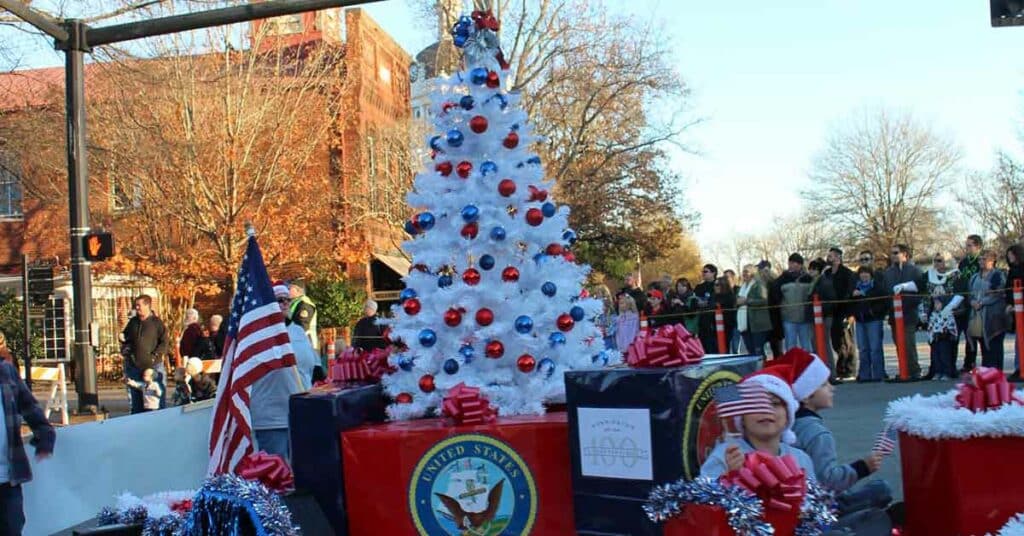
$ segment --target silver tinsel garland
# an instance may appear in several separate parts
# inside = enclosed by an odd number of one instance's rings
[[[723,486],[718,480],[702,477],[689,481],[683,480],[655,487],[651,492],[647,503],[642,507],[653,522],[661,523],[679,515],[687,504],[698,504],[718,507],[725,511],[729,525],[738,536],[767,536],[775,534],[773,527],[763,520],[763,504],[757,496],[738,486]],[[835,504],[831,493],[812,482],[808,482],[808,488],[801,508],[800,521],[794,536],[820,536],[836,522]]]
[[[248,481],[234,475],[221,475],[207,480],[194,499],[192,508],[180,532],[182,536],[238,536],[244,520],[251,522],[257,536],[297,536],[301,534],[300,529],[293,524],[290,513],[279,496],[269,490],[259,482]]]

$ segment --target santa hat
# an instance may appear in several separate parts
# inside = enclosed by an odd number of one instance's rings
[[[792,348],[773,363],[791,366],[793,370],[793,379],[792,387],[795,397],[800,401],[807,399],[831,377],[831,371],[827,364],[816,354],[810,353],[800,348]]]
[[[799,404],[794,395],[791,383],[793,375],[793,368],[788,365],[772,365],[749,375],[743,379],[741,383],[754,383],[763,387],[767,392],[780,398],[787,406],[788,423],[781,439],[786,443],[790,444],[795,443],[796,437],[792,430]],[[742,429],[742,419],[737,418],[738,429]]]
[[[646,294],[651,298],[663,299],[663,294],[660,290],[654,289],[651,290]]]
[[[273,290],[275,298],[279,298],[282,297],[286,298],[290,297],[289,287],[282,281],[278,280],[273,282]]]

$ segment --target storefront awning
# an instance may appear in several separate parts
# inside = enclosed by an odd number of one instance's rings
[[[400,277],[403,277],[408,274],[412,263],[403,257],[394,256],[379,254],[373,254],[374,259],[378,260]]]

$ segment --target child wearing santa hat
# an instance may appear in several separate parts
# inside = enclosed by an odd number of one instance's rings
[[[881,465],[883,454],[873,451],[863,458],[847,464],[839,464],[835,439],[818,412],[833,407],[833,386],[829,383],[830,369],[820,357],[795,347],[781,357],[779,361],[793,368],[793,392],[800,403],[793,429],[797,439],[796,446],[808,454],[812,460],[817,481],[824,487],[838,494],[839,511],[841,518],[840,526],[883,527],[889,525],[888,517],[883,510],[892,500],[891,489],[883,480],[871,480],[856,490],[850,490],[857,482],[878,470]]]
[[[798,404],[791,388],[792,368],[788,366],[779,366],[773,365],[751,374],[744,378],[741,383],[756,383],[767,391],[772,402],[773,413],[746,414],[735,418],[737,427],[742,432],[742,438],[721,442],[712,451],[701,467],[700,476],[716,478],[730,471],[739,469],[743,463],[745,454],[758,451],[777,456],[792,455],[804,470],[808,480],[815,480],[814,466],[807,454],[792,445],[795,439],[792,429]]]

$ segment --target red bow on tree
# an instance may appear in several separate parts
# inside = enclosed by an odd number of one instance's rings
[[[471,17],[474,21],[478,30],[487,29],[497,32],[499,29],[499,24],[496,18],[491,11],[487,10],[487,11],[478,10],[471,13]]]
[[[480,394],[479,388],[470,387],[461,382],[450,389],[443,399],[442,408],[444,414],[454,420],[456,424],[465,425],[483,424],[493,422],[497,415],[497,409],[489,405],[488,399]]]

